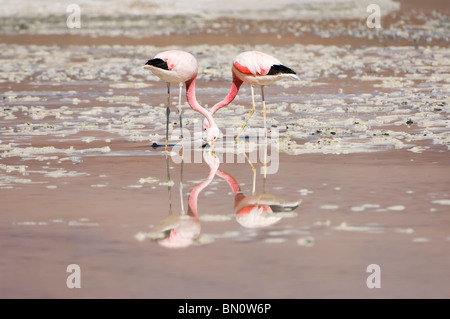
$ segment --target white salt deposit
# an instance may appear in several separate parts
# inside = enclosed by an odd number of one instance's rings
[[[1,0],[0,4],[3,9],[0,15],[4,17],[13,16],[35,16],[39,17],[53,15],[66,17],[68,4],[75,4],[79,6],[83,15],[90,16],[111,16],[130,15],[135,16],[144,15],[148,17],[164,15],[199,15],[211,18],[226,17],[234,17],[260,19],[284,19],[301,18],[305,19],[324,18],[357,18],[367,15],[366,8],[372,2],[368,0],[279,0],[275,2],[267,0],[249,0],[242,2],[234,0],[223,2],[204,0],[198,0],[194,2],[187,0],[154,0],[150,1],[132,0],[126,1],[110,0],[106,6],[102,0],[76,0],[55,2],[51,4],[44,0],[23,0],[19,2],[8,0]],[[383,8],[383,14],[400,9],[399,3],[389,0],[378,0],[377,4]]]
[[[450,205],[450,199],[443,199],[441,200],[436,200],[432,201],[432,203],[442,205]]]
[[[335,210],[339,208],[339,206],[334,204],[325,204],[323,205],[322,206],[321,204],[320,209],[329,210]]]
[[[303,246],[310,247],[314,246],[315,242],[315,241],[314,237],[308,236],[306,237],[302,237],[297,240],[297,244],[300,246]]]

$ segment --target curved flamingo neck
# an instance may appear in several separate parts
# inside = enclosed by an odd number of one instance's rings
[[[229,92],[225,98],[221,101],[214,105],[209,113],[213,114],[221,108],[227,105],[233,101],[237,94],[241,85],[242,85],[243,81],[238,78],[234,72],[232,72],[233,76],[233,79]]]
[[[202,190],[211,183],[216,173],[217,169],[218,168],[211,168],[209,174],[206,179],[206,180],[195,186],[192,190],[189,196],[188,201],[188,214],[192,216],[198,217],[198,210],[197,205],[198,197]]]
[[[231,175],[219,169],[218,169],[216,173],[216,174],[222,178],[227,182],[231,189],[234,196],[235,204],[235,208],[245,197],[245,196],[242,192],[238,183]]]
[[[216,174],[222,178],[227,182],[230,187],[232,191],[234,196],[236,196],[238,192],[242,192],[241,191],[240,187],[237,181],[229,174],[219,169],[218,169],[216,173]]]
[[[199,104],[196,98],[195,89],[196,76],[190,80],[186,81],[186,94],[187,100],[192,109],[200,113],[207,119],[210,124],[210,127],[217,126],[212,116],[212,114]]]

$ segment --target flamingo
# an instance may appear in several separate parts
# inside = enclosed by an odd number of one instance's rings
[[[248,51],[240,53],[234,60],[232,67],[232,74],[233,78],[230,90],[226,97],[221,101],[214,105],[210,111],[212,115],[221,108],[227,105],[233,101],[238,92],[240,87],[244,82],[250,84],[252,97],[252,109],[247,119],[236,137],[236,141],[244,129],[247,123],[255,111],[254,92],[254,85],[260,86],[263,106],[264,129],[266,126],[266,108],[264,94],[264,87],[282,79],[299,79],[295,71],[284,65],[276,58],[263,52],[255,51]],[[204,129],[208,129],[211,125],[206,118],[203,122]]]
[[[186,86],[186,94],[187,100],[192,109],[202,114],[210,125],[208,126],[207,139],[208,144],[212,145],[218,136],[220,132],[211,114],[204,108],[200,105],[196,99],[195,90],[195,84],[198,72],[198,66],[195,57],[190,53],[180,50],[171,50],[158,53],[153,59],[148,60],[143,68],[148,69],[154,74],[167,83],[168,101],[166,112],[166,142],[165,149],[167,152],[170,108],[170,83],[179,83],[179,102],[177,107],[179,112],[180,120],[180,127],[182,131],[181,98],[183,82]]]
[[[272,225],[278,222],[283,217],[278,213],[286,212],[290,212],[297,208],[300,204],[301,200],[294,202],[288,202],[281,198],[272,194],[269,194],[264,191],[255,195],[254,190],[251,196],[244,195],[237,181],[229,174],[218,168],[216,174],[225,180],[231,188],[234,198],[234,210],[238,223],[247,228],[260,228]]]
[[[293,202],[288,202],[281,198],[272,194],[268,194],[265,190],[266,180],[266,171],[264,170],[263,188],[262,192],[255,194],[256,176],[256,168],[245,153],[244,154],[253,171],[253,184],[252,195],[248,196],[244,195],[237,181],[229,174],[219,169],[217,170],[216,174],[224,179],[230,187],[234,196],[234,210],[238,223],[247,228],[257,228],[269,226],[279,221],[282,217],[279,213],[284,212],[290,212],[297,208],[300,204],[301,200]],[[265,155],[263,164],[266,168],[266,157]],[[267,146],[264,151],[267,152]]]
[[[158,225],[153,228],[149,234],[151,238],[155,238],[160,245],[169,248],[183,248],[191,245],[200,237],[201,226],[198,214],[198,206],[197,206],[199,194],[211,183],[215,176],[219,166],[220,162],[217,156],[213,152],[204,150],[203,153],[203,157],[209,168],[209,173],[206,179],[202,182],[193,187],[188,199],[188,208],[187,213],[184,212],[181,188],[180,187],[181,210],[181,214],[173,214],[171,208],[171,200],[169,203],[169,215],[159,222]]]

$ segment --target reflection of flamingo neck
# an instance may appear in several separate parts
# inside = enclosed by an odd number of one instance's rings
[[[196,76],[195,75],[192,79],[187,81],[186,84],[186,94],[187,100],[192,109],[202,114],[208,121],[211,127],[217,126],[211,114],[204,108],[199,104],[196,98],[195,89]]]
[[[221,101],[214,105],[209,113],[213,114],[221,108],[227,105],[233,101],[237,94],[241,85],[242,85],[243,81],[238,78],[233,71],[233,81],[231,85],[230,90],[226,97]]]
[[[219,169],[218,169],[216,173],[216,174],[222,178],[227,182],[231,189],[233,193],[235,200],[235,205],[236,207],[237,203],[241,201],[245,196],[242,192],[238,183],[231,175]]]
[[[192,190],[189,196],[188,203],[188,210],[187,214],[193,216],[198,217],[197,205],[198,197],[201,191],[207,186],[211,183],[216,173],[217,169],[211,168],[206,180],[195,186]]]

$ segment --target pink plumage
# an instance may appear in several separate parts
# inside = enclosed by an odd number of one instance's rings
[[[301,200],[293,202],[287,202],[277,196],[263,192],[257,194],[253,194],[249,196],[244,195],[238,183],[234,177],[222,170],[218,169],[216,174],[225,180],[231,188],[234,198],[234,211],[237,222],[243,226],[249,228],[255,228],[266,227],[275,223],[281,219],[281,215],[276,213],[285,212],[290,212],[297,208],[300,204]]]
[[[194,56],[187,52],[179,50],[169,50],[157,54],[154,59],[161,59],[167,64],[168,70],[163,68],[152,65],[148,65],[148,68],[156,75],[166,82],[171,83],[184,83],[189,80],[197,76],[198,72],[198,67],[197,62]]]
[[[277,59],[265,53],[257,51],[248,51],[240,54],[234,59],[232,69],[239,79],[248,84],[261,86],[265,85],[269,85],[284,78],[289,78],[298,79],[294,71],[282,65],[282,63]],[[278,70],[276,72],[277,66]]]
[[[298,79],[296,72],[282,64],[279,60],[272,56],[262,52],[256,51],[245,51],[236,56],[233,62],[232,69],[233,81],[229,92],[223,100],[214,105],[210,111],[212,115],[221,108],[232,102],[236,96],[242,83],[246,83],[252,85],[252,101],[254,101],[253,85],[257,85],[261,87],[261,91],[263,103],[263,114],[265,120],[265,104],[263,87],[283,79]],[[252,115],[255,109],[254,103],[252,103],[252,112],[241,129],[241,132]],[[203,123],[204,128],[209,128],[209,123],[205,119]]]
[[[257,76],[260,75],[266,75],[269,71],[272,65],[277,64],[281,64],[281,62],[271,56],[261,52],[255,51],[249,51],[240,54],[235,58],[233,64],[234,68],[244,74]]]

